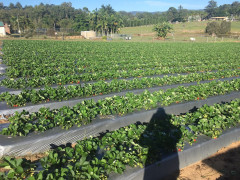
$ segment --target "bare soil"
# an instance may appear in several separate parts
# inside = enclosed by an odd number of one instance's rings
[[[240,178],[240,141],[233,143],[227,147],[225,147],[221,149],[216,153],[206,159],[203,160],[189,166],[180,170],[180,173],[177,179],[180,180],[233,180],[239,180]]]
[[[0,124],[10,123],[8,120],[8,118],[11,116],[4,116],[4,118],[1,114],[0,117]]]
[[[46,156],[47,156],[48,153],[41,153],[37,154],[32,154],[21,157],[18,158],[24,158],[31,161],[32,162],[36,161]]]
[[[2,124],[9,123],[9,121],[5,119],[0,119],[0,124]]]

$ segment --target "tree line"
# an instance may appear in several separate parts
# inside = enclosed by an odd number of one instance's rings
[[[9,6],[4,6],[3,3],[0,3],[0,20],[4,22],[9,24],[11,30],[19,30],[23,32],[25,30],[43,28],[51,28],[55,30],[57,28],[70,28],[76,31],[94,30],[103,34],[112,33],[116,33],[120,27],[123,27],[123,22],[120,14],[113,9],[110,5],[102,5],[100,9],[96,9],[91,12],[85,7],[82,9],[75,9],[70,2],[65,2],[60,5],[46,4],[42,3],[33,7],[34,6],[27,6],[23,7],[19,2],[15,4],[11,3],[10,2]]]
[[[189,17],[193,18],[198,16],[201,19],[207,19],[214,16],[231,16],[240,17],[240,2],[236,1],[231,4],[225,4],[218,7],[215,1],[211,0],[204,10],[190,10],[184,9],[181,5],[177,8],[171,7],[165,12],[129,12],[121,11],[117,12],[109,5],[103,5],[98,9],[91,11],[85,7],[81,9],[75,9],[70,2],[65,2],[60,5],[46,4],[41,3],[41,4],[34,6],[27,6],[23,7],[18,1],[16,4],[11,3],[7,6],[0,2],[0,21],[2,21],[9,24],[12,31],[17,30],[23,31],[31,29],[47,28],[45,29],[67,28],[72,29],[77,32],[88,30],[92,30],[106,35],[110,33],[117,33],[121,27],[129,27],[147,25],[156,24],[167,21],[170,22],[182,22],[189,21]]]
[[[216,1],[212,0],[210,0],[205,8],[205,11],[207,14],[206,18],[217,17],[217,16],[219,17],[223,16],[221,17],[238,17],[239,19],[240,13],[240,2],[236,1],[235,1],[231,4],[226,4],[218,6]]]

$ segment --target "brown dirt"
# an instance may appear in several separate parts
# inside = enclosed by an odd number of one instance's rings
[[[24,158],[31,161],[32,162],[36,161],[48,155],[46,154],[48,153],[42,153],[38,154],[28,155],[21,157],[18,158]]]
[[[0,124],[10,123],[8,120],[8,119],[10,116],[1,117],[3,116],[1,114],[0,117]]]
[[[82,36],[65,36],[65,39],[84,39],[84,37]],[[61,36],[60,38],[62,38]]]
[[[180,170],[180,174],[178,178],[176,179],[181,180],[217,180],[215,179],[222,180],[239,180],[240,178],[240,141],[233,143],[227,147],[225,147],[219,150],[219,151],[208,158],[204,160],[198,162]]]
[[[133,34],[133,36],[155,36],[155,32],[150,32],[152,33],[147,33],[137,34]]]
[[[182,33],[191,33],[195,34],[196,33],[200,33],[198,34],[204,33],[204,30],[183,30]]]
[[[0,124],[2,124],[9,123],[9,121],[5,119],[0,119]]]

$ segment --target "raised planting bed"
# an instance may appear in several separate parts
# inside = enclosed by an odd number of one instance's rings
[[[173,84],[176,80],[179,84],[182,80],[182,82],[191,82],[205,80],[224,78],[231,77],[235,77],[239,76],[239,68],[236,69],[215,70],[211,71],[203,71],[183,73],[166,74],[160,75],[147,76],[141,77],[143,76],[125,78],[121,78],[106,80],[100,80],[101,83],[102,82],[109,83],[109,84],[113,81],[122,81],[120,80],[132,82],[131,81],[131,80],[140,81],[145,79],[149,79],[150,81],[157,80],[161,78],[161,80],[158,85],[161,83],[166,83]],[[64,86],[64,87],[81,85],[83,87],[88,84],[94,84],[99,82],[99,81],[89,81],[85,82],[85,81],[70,82],[66,84],[63,84],[59,85],[60,83],[59,84],[49,85],[48,83],[43,83],[44,79],[43,77],[43,82],[41,81],[43,84],[34,86],[31,88],[31,86],[25,85],[20,85],[18,79],[19,78],[15,79],[8,79],[5,85],[8,87],[1,86],[0,92],[8,92],[11,94],[20,94],[21,91],[26,89],[33,89],[37,90],[44,89],[45,86],[49,87],[56,88],[59,86]],[[7,78],[6,76],[2,76],[0,80],[2,81],[2,80]],[[189,79],[190,77],[194,78],[190,81]],[[171,81],[169,82],[164,80],[167,79]],[[7,88],[10,87],[12,88]]]
[[[105,95],[99,95],[104,93],[101,93],[97,95],[99,96],[95,96],[95,94],[91,97],[76,99],[69,100],[67,101],[63,101],[56,103],[56,101],[51,103],[49,99],[42,101],[45,103],[36,105],[28,104],[27,106],[21,107],[20,108],[18,104],[12,104],[13,108],[8,106],[5,102],[0,102],[0,114],[6,114],[4,115],[12,114],[15,112],[21,112],[25,110],[29,112],[35,112],[39,111],[42,107],[53,109],[61,108],[67,106],[72,107],[80,103],[85,101],[94,100],[95,102],[105,98],[119,96],[124,96],[130,93],[138,94],[142,94],[147,90],[145,89],[137,89],[135,90],[128,91],[124,91],[117,93],[112,93]],[[187,87],[185,88],[189,89],[193,88],[194,90],[193,90],[197,97],[199,96],[197,92],[195,92],[194,86],[195,87],[197,87],[206,88],[210,90],[204,90],[207,91],[212,92],[212,95],[223,94],[228,92],[237,91],[239,90],[239,77],[234,77],[230,78],[218,79],[212,82],[211,80],[198,82],[188,83],[181,84],[181,86],[178,84],[166,86],[150,88],[146,88],[149,92],[153,93],[156,91],[163,91],[166,93],[165,94],[169,92],[173,92],[173,94],[168,96],[173,96],[175,90],[181,92],[182,87]],[[217,88],[216,90],[217,85],[221,86],[221,84],[225,84],[218,90],[222,89],[222,92],[214,92],[214,86],[215,86],[215,91],[219,89]],[[33,96],[37,100],[41,97],[37,96]],[[180,101],[178,102],[182,101],[181,97],[180,99],[176,99],[176,101],[174,102]],[[60,98],[64,96],[64,90],[60,97]],[[208,84],[213,87],[213,88],[209,89],[208,85]],[[194,95],[190,99],[195,99]],[[208,92],[204,93],[208,95]],[[67,93],[69,97],[71,95]],[[227,87],[230,85],[232,87]],[[226,89],[223,88],[226,86]],[[186,90],[182,90],[183,92]],[[205,96],[204,94],[201,96]],[[18,101],[18,99],[15,100]],[[189,99],[184,99],[187,100]]]
[[[238,76],[240,71],[239,50],[240,45],[233,43],[196,43],[192,44],[184,43],[106,43],[43,41],[4,41],[3,52],[1,62],[3,73],[0,78],[1,89],[0,118],[5,117],[9,123],[0,125],[0,156],[4,157],[4,162],[2,166],[11,168],[7,175],[1,174],[0,179],[12,178],[27,179],[116,179],[120,178],[128,179],[135,178],[158,179],[214,151],[219,147],[229,142],[234,141],[239,137],[240,111],[240,80]],[[5,155],[19,156],[40,153],[46,152],[45,157],[36,162],[30,162],[20,158],[10,158]],[[9,94],[7,88],[21,89]],[[163,166],[172,166],[166,170]],[[147,167],[143,169],[135,169],[139,167]],[[123,176],[116,174],[125,172]],[[158,169],[159,161],[162,168]],[[38,90],[29,88],[43,88]],[[201,154],[194,155],[194,151]],[[223,136],[226,140],[220,141]]]
[[[46,85],[53,85],[55,84],[62,85],[74,83],[86,82],[93,81],[117,79],[124,79],[134,77],[147,77],[152,76],[169,74],[178,73],[182,73],[186,72],[188,73],[192,72],[192,73],[200,71],[204,71],[205,72],[219,70],[233,69],[237,69],[237,65],[232,65],[228,66],[216,65],[220,67],[211,68],[207,67],[192,68],[192,70],[189,70],[185,68],[184,67],[182,71],[170,72],[169,71],[163,72],[155,72],[151,69],[149,69],[135,70],[134,72],[130,71],[122,72],[114,72],[116,71],[110,72],[107,71],[103,72],[96,73],[72,74],[63,75],[65,74],[59,74],[51,76],[39,77],[22,77],[15,79],[10,78],[6,78],[1,81],[1,85],[10,88],[17,88],[15,89],[23,88],[27,88],[31,87],[33,88],[40,87]]]
[[[9,78],[21,78],[16,81],[10,79],[2,81],[2,84],[12,88],[31,87],[38,87],[43,85],[76,83],[79,81],[88,81],[121,78],[177,73],[203,71],[231,69],[237,69],[240,65],[238,57],[239,57],[238,45],[233,43],[217,44],[213,45],[211,44],[201,43],[193,45],[187,44],[164,44],[132,43],[128,45],[125,43],[103,43],[75,42],[27,41],[4,41],[4,63],[9,67],[6,74]]]
[[[73,42],[29,41],[4,41],[5,58],[7,65],[12,66],[13,69],[17,69],[17,71],[10,73],[10,77],[19,76],[23,75],[23,77],[32,75],[35,76],[39,75],[41,76],[52,75],[63,68],[73,69],[82,72],[92,72],[105,71],[110,69],[114,71],[121,70],[131,70],[142,68],[154,68],[159,67],[163,69],[170,67],[194,66],[215,65],[224,63],[229,64],[237,63],[238,46],[233,43],[226,44],[214,45],[204,43],[192,45],[188,44],[175,43],[170,45],[166,44],[152,44],[144,43],[140,44],[136,43],[132,43],[128,45],[125,43],[105,43]],[[62,73],[67,74],[68,70]],[[229,61],[226,63],[226,58]]]
[[[67,106],[57,109],[50,110],[49,108],[41,108],[37,113],[30,113],[24,110],[20,113],[16,112],[13,116],[9,118],[10,124],[8,129],[3,129],[1,134],[8,135],[16,135],[21,136],[26,135],[32,132],[42,132],[59,126],[64,129],[68,129],[74,125],[81,126],[90,123],[96,116],[120,115],[124,115],[133,112],[141,111],[143,109],[151,109],[163,106],[168,106],[171,104],[195,100],[205,99],[209,97],[223,94],[227,94],[239,90],[240,82],[240,78],[230,81],[219,82],[213,81],[209,83],[186,87],[182,86],[164,91],[162,90],[151,93],[148,91],[138,94],[128,93],[124,96],[114,96],[99,100],[96,102],[92,100],[83,101],[72,107]]]
[[[44,88],[39,90],[35,89],[31,89],[19,91],[5,92],[0,94],[0,101],[5,101],[8,105],[13,106],[25,106],[26,103],[32,103],[36,104],[42,102],[67,100],[69,99],[86,97],[106,94],[124,91],[133,91],[139,89],[147,89],[161,87],[161,89],[167,88],[171,85],[181,84],[185,83],[185,86],[191,85],[191,82],[198,82],[203,83],[210,82],[206,80],[212,80],[216,79],[222,81],[227,80],[238,79],[240,74],[240,70],[228,70],[230,71],[201,73],[201,74],[196,73],[192,74],[175,76],[166,76],[162,78],[146,78],[127,80],[113,80],[110,82],[101,81],[94,83],[66,86],[61,85],[57,87],[51,87],[47,86]],[[0,88],[0,90],[4,90],[4,88]]]
[[[218,96],[210,97],[204,100],[188,102],[181,104],[175,104],[167,107],[163,107],[156,109],[145,111],[133,113],[125,116],[108,116],[95,119],[92,123],[81,127],[77,127],[75,126],[67,130],[64,130],[60,128],[55,128],[47,131],[43,133],[31,133],[24,137],[18,137],[6,136],[0,135],[1,145],[0,147],[1,151],[0,155],[25,155],[29,153],[37,153],[46,151],[50,149],[52,144],[58,145],[65,144],[69,142],[75,142],[82,139],[92,136],[96,136],[103,132],[115,130],[133,123],[140,122],[149,122],[153,116],[161,117],[162,113],[178,115],[182,113],[186,113],[190,111],[193,111],[201,107],[205,104],[212,105],[216,103],[229,102],[237,98],[240,98],[240,92],[236,92],[230,94]]]
[[[58,146],[52,145],[54,149],[48,152],[46,156],[35,162],[31,162],[24,159],[5,157],[1,166],[5,167],[9,167],[13,170],[1,174],[2,178],[8,178],[51,179],[106,179],[110,177],[110,179],[138,179],[158,179],[181,168],[215,152],[220,148],[227,145],[232,142],[239,140],[239,135],[240,129],[235,127],[240,125],[240,114],[239,110],[240,104],[240,99],[223,104],[216,104],[212,106],[206,105],[190,113],[179,115],[168,115],[163,109],[159,110],[163,116],[153,116],[149,123],[138,123],[129,125],[112,132],[102,133],[100,136],[83,140],[76,143]],[[131,169],[129,174],[129,167],[147,167],[141,170]],[[120,174],[125,173],[120,177],[116,177],[116,173]],[[173,153],[173,151],[179,151],[180,153]],[[173,166],[167,169],[169,165]]]

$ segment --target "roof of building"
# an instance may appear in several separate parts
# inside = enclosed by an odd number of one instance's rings
[[[4,24],[1,20],[0,23],[0,27],[4,27]]]
[[[224,19],[229,17],[210,17],[213,19]]]

